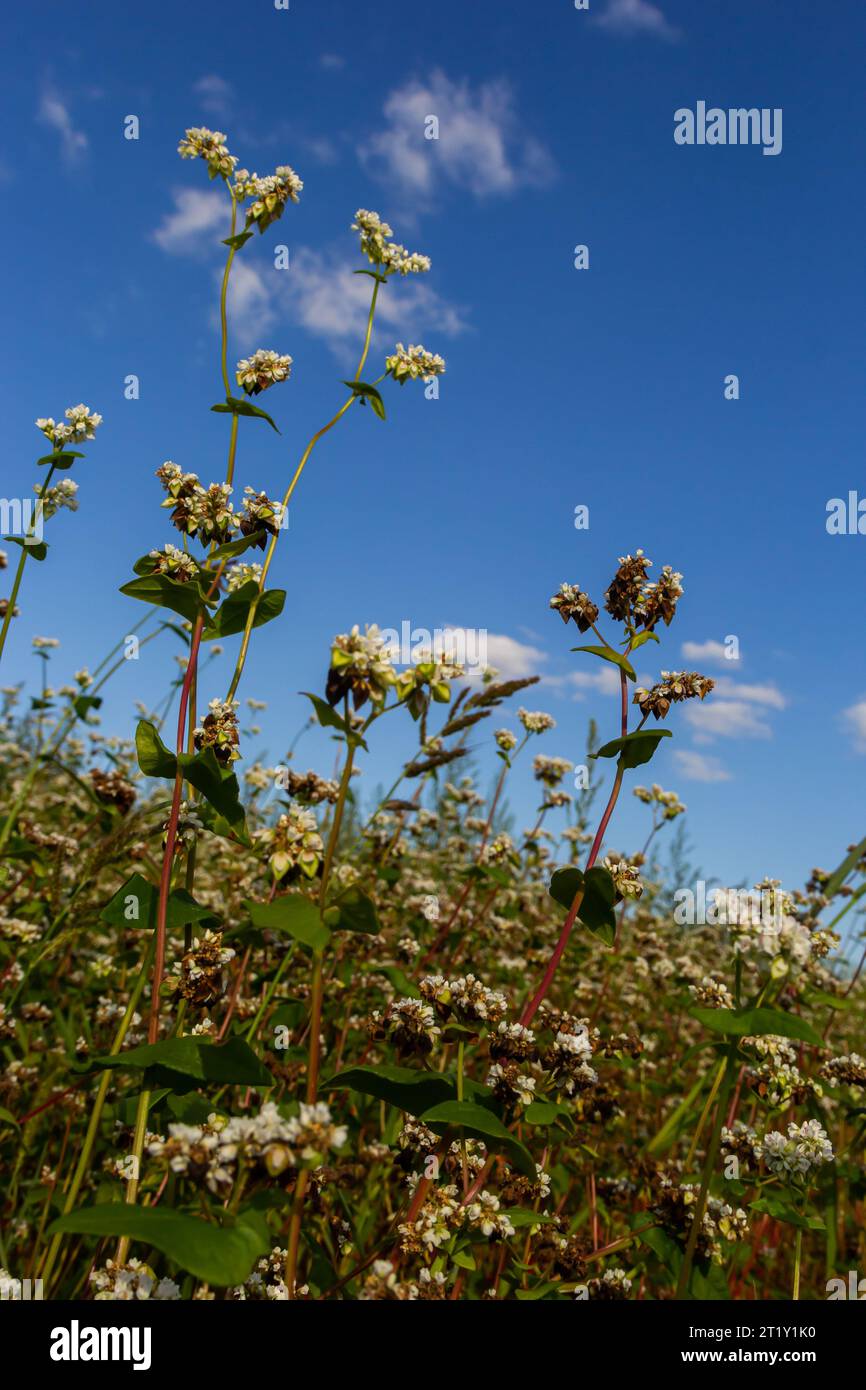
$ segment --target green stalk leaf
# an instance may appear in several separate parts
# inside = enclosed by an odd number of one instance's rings
[[[671,731],[664,729],[644,729],[613,740],[602,746],[597,753],[588,754],[593,758],[603,757],[608,758],[618,757],[624,770],[633,769],[650,761],[657,749],[662,738],[671,737]]]
[[[633,668],[626,656],[607,646],[595,645],[586,645],[572,648],[571,650],[577,652],[584,651],[593,654],[614,664],[626,673],[628,678],[635,682],[636,676]]]

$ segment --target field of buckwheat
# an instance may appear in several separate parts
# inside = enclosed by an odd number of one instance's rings
[[[370,307],[355,374],[299,457],[282,498],[269,497],[255,476],[255,444],[291,383],[292,357],[264,347],[232,366],[228,356],[229,287],[248,240],[267,235],[303,196],[303,180],[287,165],[263,176],[241,167],[221,131],[187,129],[178,150],[225,195],[225,258],[218,304],[225,470],[204,479],[167,460],[155,470],[152,550],[129,563],[130,628],[94,671],[65,672],[53,638],[32,638],[45,673],[37,699],[3,686],[0,773],[0,1162],[3,1170],[1,1276],[7,1298],[38,1280],[48,1300],[774,1300],[826,1298],[829,1282],[866,1265],[864,1164],[866,978],[837,948],[866,889],[866,843],[839,847],[839,862],[797,889],[769,880],[689,909],[660,867],[686,806],[652,779],[652,759],[688,701],[713,701],[713,680],[697,671],[667,669],[664,648],[685,589],[673,555],[656,567],[643,552],[611,558],[608,574],[570,576],[554,595],[538,592],[539,620],[584,663],[607,663],[617,678],[607,726],[585,734],[587,778],[575,778],[553,717],[535,707],[537,677],[503,680],[492,668],[470,677],[452,651],[435,646],[403,666],[379,628],[360,623],[322,643],[321,682],[285,720],[314,720],[335,740],[336,776],[309,769],[291,753],[277,768],[249,761],[258,701],[248,696],[259,626],[280,621],[286,593],[267,585],[287,509],[329,432],[360,413],[386,419],[402,388],[421,389],[446,371],[442,356],[415,342],[375,361],[373,326],[394,279],[428,275],[429,258],[405,248],[379,213],[359,208],[351,224]],[[8,547],[0,651],[26,639],[28,575],[50,555],[56,514],[76,508],[76,475],[111,435],[99,412],[82,403],[35,422],[42,439],[29,531]],[[130,653],[170,630],[185,644],[180,675],[157,712],[143,711],[132,741],[99,730],[100,694]],[[355,774],[374,786],[380,720],[393,714],[412,746],[400,775],[376,806],[362,803]],[[536,822],[518,836],[502,824],[511,770],[531,761],[537,792]],[[614,853],[617,810],[630,797],[645,808],[645,834],[626,856]],[[466,770],[479,739],[495,747],[499,770],[493,794],[482,795]],[[215,691],[206,655],[214,642],[236,653],[229,683]],[[634,657],[660,670],[650,688],[637,684]]]

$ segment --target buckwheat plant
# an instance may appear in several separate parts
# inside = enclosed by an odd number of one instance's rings
[[[682,704],[712,697],[713,681],[698,672],[663,669],[644,678],[683,598],[682,576],[667,566],[656,577],[643,551],[621,557],[606,591],[565,582],[548,603],[577,640],[573,658],[611,677],[610,727],[576,732],[571,718],[544,708],[537,676],[468,675],[445,639],[406,665],[356,595],[336,634],[323,636],[319,680],[279,713],[291,736],[273,764],[261,747],[253,635],[288,602],[270,580],[289,505],[318,444],[353,409],[361,428],[379,429],[387,391],[440,376],[444,361],[419,343],[399,343],[371,370],[377,304],[392,279],[428,273],[428,259],[401,246],[379,214],[360,209],[352,222],[371,296],[356,369],[322,428],[297,448],[278,496],[263,489],[257,444],[276,441],[295,366],[282,336],[229,361],[228,296],[234,266],[254,235],[268,236],[304,193],[288,165],[264,176],[240,169],[223,133],[190,128],[179,149],[224,192],[226,217],[215,411],[226,430],[224,467],[202,479],[181,460],[154,459],[154,531],[122,592],[141,606],[133,640],[175,644],[155,709],[136,706],[133,739],[102,730],[104,686],[123,663],[129,630],[93,668],[67,658],[51,632],[32,639],[40,677],[28,708],[20,685],[0,687],[0,1165],[2,1169],[1,1288],[39,1278],[48,1298],[177,1301],[536,1301],[824,1297],[827,1278],[863,1261],[866,1073],[863,924],[866,840],[794,891],[768,875],[750,891],[720,886],[702,921],[680,926],[675,891],[699,880],[679,829],[689,821],[681,797],[644,771],[668,745]],[[51,478],[99,421],[83,407],[50,433],[44,516],[76,500],[67,479]],[[333,742],[327,766],[309,767],[303,741],[312,726]],[[645,821],[629,844],[618,800],[629,788]],[[533,794],[525,828],[512,809],[518,778]],[[482,789],[475,764],[485,753],[497,775]],[[380,785],[382,743],[401,751]],[[219,650],[228,652],[231,673],[217,681]]]

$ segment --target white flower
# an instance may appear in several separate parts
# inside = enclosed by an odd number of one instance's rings
[[[258,349],[250,358],[241,359],[237,364],[236,381],[247,394],[255,395],[275,384],[288,380],[293,360],[290,355],[279,355],[273,350]]]
[[[817,1120],[809,1120],[799,1127],[793,1123],[788,1125],[787,1137],[777,1130],[771,1132],[755,1145],[756,1157],[762,1157],[770,1171],[779,1174],[805,1175],[812,1169],[834,1160],[834,1152],[827,1133]]]
[[[386,358],[386,372],[401,384],[405,384],[406,380],[421,378],[425,383],[445,372],[445,362],[441,356],[429,352],[421,345],[410,345],[407,350],[402,343],[397,343],[394,354]]]

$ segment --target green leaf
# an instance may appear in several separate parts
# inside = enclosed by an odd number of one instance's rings
[[[345,720],[323,699],[309,692],[300,692],[308,698],[313,705],[318,722],[323,727],[331,727],[336,729],[346,737],[350,731]]]
[[[145,775],[173,780],[176,776],[177,762],[175,755],[170,752],[163,743],[154,725],[145,720],[140,720],[137,726],[135,738],[139,765],[141,770]]]
[[[75,459],[84,458],[84,453],[60,448],[36,460],[38,466],[52,465],[57,469],[65,470],[69,468]]]
[[[577,652],[582,651],[594,654],[618,666],[633,682],[637,679],[633,668],[626,656],[607,646],[595,645],[576,646],[570,650]]]
[[[279,434],[279,430],[271,416],[247,400],[228,396],[225,403],[219,403],[211,407],[212,411],[218,413],[227,413],[240,416],[261,418],[268,422],[273,429]]]
[[[205,601],[197,582],[180,583],[163,574],[153,573],[144,575],[122,586],[119,591],[124,595],[138,599],[149,604],[169,609],[179,614],[193,624],[206,609]]]
[[[103,702],[102,697],[94,696],[80,695],[72,700],[72,705],[78,718],[85,720],[87,715],[91,709],[96,709],[100,708]]]
[[[43,541],[38,541],[35,543],[31,543],[25,538],[10,536],[5,536],[4,541],[18,545],[25,551],[28,557],[38,561],[43,561],[46,557],[48,549],[47,543]]]
[[[631,651],[636,650],[643,646],[646,642],[651,640],[659,644],[660,640],[654,631],[648,629],[643,631],[634,637],[631,642]]]
[[[589,753],[592,758],[604,757],[608,758],[619,757],[623,769],[632,769],[649,762],[655,753],[662,738],[671,737],[671,731],[663,729],[637,731],[609,742],[600,748],[597,753]]]
[[[16,1119],[5,1107],[0,1107],[0,1124],[11,1126],[16,1128],[20,1128],[19,1122]]]
[[[453,1100],[456,1090],[454,1078],[438,1073],[429,1073],[389,1064],[355,1066],[343,1071],[321,1083],[319,1089],[321,1093],[339,1089],[350,1089],[386,1102],[407,1113],[416,1117],[438,1103]]]
[[[613,905],[616,897],[616,891],[610,873],[601,866],[594,866],[585,875],[572,865],[553,872],[548,892],[561,905],[570,910],[576,893],[583,887],[583,898],[577,914],[579,920],[583,923],[607,945],[613,945],[615,939],[616,921]]]
[[[329,910],[337,909],[339,916],[331,925],[333,930],[343,930],[371,934],[378,934],[380,927],[375,906],[371,898],[354,884],[342,892],[329,905]]]
[[[359,381],[344,381],[343,384],[349,387],[353,392],[354,396],[360,399],[362,404],[369,402],[375,414],[382,420],[386,419],[385,407],[380,393],[376,387]]]
[[[156,927],[159,893],[159,889],[136,871],[114,895],[99,913],[100,920],[108,924],[128,928],[133,925],[152,930]],[[170,893],[167,908],[167,927],[171,929],[197,922],[216,923],[219,919],[211,909],[199,905],[186,890],[177,888]]]
[[[247,241],[253,237],[254,233],[246,230],[224,239],[221,243],[236,250],[240,249]]]
[[[762,1197],[750,1203],[750,1210],[769,1215],[775,1219],[804,1230],[825,1231],[825,1224],[822,1218],[818,1216],[807,1216],[800,1213],[789,1203],[785,1202],[782,1198],[770,1195]]]
[[[239,1285],[247,1279],[257,1259],[269,1250],[272,1242],[266,1238],[259,1226],[241,1219],[234,1225],[217,1226],[198,1217],[185,1214],[167,1207],[149,1208],[123,1203],[107,1203],[74,1211],[54,1222],[49,1229],[49,1234],[66,1233],[104,1237],[127,1237],[156,1249],[196,1278],[218,1287]]]
[[[281,896],[268,903],[257,903],[247,902],[245,905],[256,928],[289,935],[313,951],[322,951],[327,945],[331,934],[329,929],[321,920],[318,907],[312,900],[301,893],[296,892]]]
[[[243,828],[245,820],[244,809],[239,799],[239,785],[236,775],[220,765],[210,747],[194,755],[182,754],[178,761],[184,778],[203,795],[208,802],[226,821],[231,828]]]
[[[275,1085],[273,1076],[243,1039],[234,1036],[219,1046],[199,1036],[170,1037],[154,1044],[147,1044],[113,1055],[96,1056],[78,1065],[75,1069],[86,1072],[96,1069],[134,1070],[139,1069],[146,1071],[152,1082],[146,1089],[165,1085],[177,1091],[176,1079],[182,1078],[196,1085],[209,1082],[227,1085],[233,1084],[264,1088]]]
[[[470,1101],[451,1100],[435,1105],[420,1116],[419,1120],[432,1128],[439,1126],[459,1126],[469,1135],[483,1140],[489,1149],[506,1153],[512,1165],[526,1176],[534,1180],[536,1176],[535,1163],[528,1149],[515,1138],[503,1123],[491,1110]]]
[[[522,1118],[529,1124],[535,1126],[548,1126],[556,1124],[569,1133],[573,1132],[575,1127],[572,1117],[563,1107],[554,1102],[548,1101],[534,1101],[526,1109]]]
[[[208,559],[211,567],[223,560],[236,557],[255,545],[267,535],[266,531],[262,529],[221,545],[217,549],[210,553]]]
[[[821,1037],[807,1021],[797,1015],[763,1007],[737,1010],[694,1007],[689,1010],[690,1015],[712,1031],[732,1037],[776,1035],[800,1040],[819,1047],[823,1045]]]
[[[400,967],[376,965],[372,973],[384,975],[399,994],[405,997],[418,998],[422,997],[417,986]]]
[[[283,609],[287,592],[283,590],[270,590],[260,594],[259,587],[255,580],[249,580],[227,596],[217,610],[209,617],[203,632],[204,640],[222,639],[245,630],[250,609],[255,602],[255,612],[252,627],[257,628],[279,616]]]

